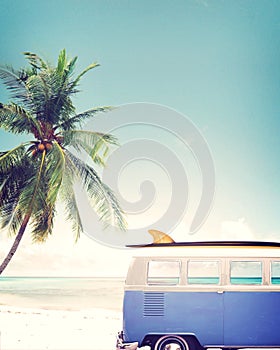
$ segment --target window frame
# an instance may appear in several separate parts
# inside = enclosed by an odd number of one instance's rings
[[[186,284],[189,286],[196,286],[200,287],[207,286],[213,286],[211,287],[219,286],[222,284],[223,274],[222,272],[223,268],[223,261],[220,260],[222,259],[208,258],[207,259],[201,258],[191,258],[187,261],[185,274],[186,280]],[[189,278],[198,278],[196,279],[203,278],[207,278],[207,276],[201,277],[202,276],[193,277],[189,277],[189,263],[191,263],[192,262],[209,263],[213,262],[217,263],[218,273],[218,275],[212,278],[218,278],[218,283],[209,283],[205,282],[200,283],[190,282]]]
[[[233,286],[242,286],[246,287],[255,286],[261,286],[265,284],[265,263],[263,259],[259,259],[252,257],[253,258],[244,259],[236,257],[237,258],[233,258],[229,259],[228,268],[228,285]],[[241,277],[243,276],[235,277],[237,276],[232,276],[232,263],[259,263],[261,268],[260,272],[260,276],[254,276],[250,277],[246,276]],[[240,279],[244,278],[244,282],[245,282],[246,277],[247,279],[252,278],[256,278],[256,279],[260,278],[262,280],[259,282],[257,281],[252,283],[232,283],[232,278]]]
[[[182,261],[179,259],[166,259],[162,258],[156,259],[158,258],[154,258],[150,260],[149,260],[147,264],[147,268],[146,283],[147,286],[152,286],[150,287],[157,286],[161,286],[165,287],[172,286],[177,286],[181,284],[182,266]],[[149,274],[150,262],[165,263],[177,263],[178,265],[178,276],[174,277],[169,276],[165,277],[160,277],[162,276],[156,277],[150,277]],[[149,281],[149,278],[153,278],[158,279],[162,278],[162,279],[166,278],[167,279],[174,279],[174,282],[176,278],[176,283],[167,283],[153,282]]]

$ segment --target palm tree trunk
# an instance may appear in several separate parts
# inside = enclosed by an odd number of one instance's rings
[[[20,243],[26,228],[29,221],[31,215],[30,214],[26,214],[20,227],[18,232],[16,236],[13,244],[9,252],[5,258],[0,266],[0,276],[9,263],[16,251]]]

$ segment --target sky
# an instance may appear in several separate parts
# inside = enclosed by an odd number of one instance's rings
[[[201,191],[201,170],[189,149],[185,150],[179,141],[150,125],[131,125],[114,129],[114,133],[122,144],[140,139],[152,139],[176,153],[189,177],[190,202],[182,218],[176,222],[170,233],[176,240],[227,239],[249,239],[280,240],[279,214],[280,210],[279,119],[280,63],[280,2],[275,0],[211,0],[137,1],[119,0],[113,1],[75,0],[0,0],[0,24],[1,28],[0,45],[0,62],[18,67],[26,66],[22,52],[28,51],[37,53],[54,63],[60,50],[65,48],[70,57],[78,56],[77,72],[95,60],[101,65],[85,76],[81,86],[81,92],[75,97],[74,102],[78,112],[101,105],[120,106],[133,105],[138,102],[163,106],[177,112],[193,123],[208,145],[215,167],[215,195],[210,212],[200,229],[190,237],[188,233]],[[131,252],[110,248],[97,242],[87,235],[83,235],[78,243],[74,244],[70,228],[60,212],[58,216],[54,234],[45,245],[34,246],[27,235],[6,273],[12,275],[54,275],[81,275],[124,274]],[[122,168],[119,178],[121,195],[128,201],[137,201],[141,195],[139,188],[142,180],[149,179],[158,190],[151,207],[129,217],[129,225],[140,227],[143,222],[148,226],[153,226],[153,219],[168,209],[168,202],[172,196],[174,183],[166,168],[160,176],[156,159],[151,163],[144,159],[130,163],[131,168]],[[27,136],[14,136],[0,131],[0,150],[7,150],[23,140]],[[0,257],[4,255],[11,240],[4,231],[0,239]],[[2,84],[0,90],[0,102],[8,101],[8,95]],[[170,113],[169,132],[176,124],[178,115]],[[93,125],[104,127],[104,122],[93,121]],[[111,114],[121,119],[120,115]]]

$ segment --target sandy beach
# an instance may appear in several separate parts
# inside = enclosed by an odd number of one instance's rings
[[[39,350],[43,349],[54,350],[81,350],[85,349],[104,350],[108,350],[115,349],[116,335],[117,331],[121,329],[121,312],[104,309],[91,309],[76,311],[47,310],[41,309],[23,308],[4,305],[0,305],[0,350]]]
[[[109,278],[88,278],[10,277],[4,277],[0,282],[0,350],[84,350],[88,349],[95,350],[115,350],[117,332],[122,329],[122,309],[123,279]]]

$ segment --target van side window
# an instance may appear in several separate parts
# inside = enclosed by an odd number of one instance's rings
[[[188,284],[219,284],[220,282],[220,274],[219,269],[220,271],[219,265],[220,265],[219,261],[215,261],[207,260],[203,261],[191,260],[188,262],[188,266],[187,277]]]
[[[280,261],[272,261],[271,264],[271,284],[280,284]]]
[[[236,285],[245,285],[258,284],[262,284],[262,262],[258,261],[231,261],[230,266],[230,283]]]
[[[148,270],[147,283],[150,285],[175,285],[179,283],[180,275],[180,262],[178,261],[153,260],[148,262]]]

